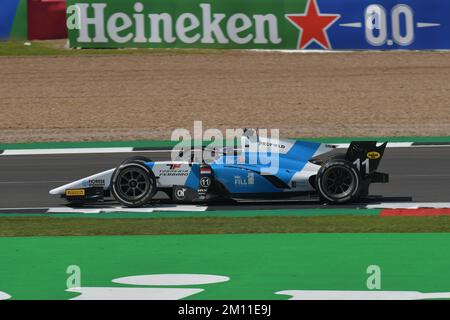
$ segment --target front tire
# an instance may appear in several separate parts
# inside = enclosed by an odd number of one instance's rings
[[[350,202],[359,197],[362,185],[361,177],[358,171],[351,163],[345,160],[331,159],[324,164],[320,169],[317,175],[316,185],[320,197],[324,202],[331,203],[343,203]]]
[[[137,207],[141,207],[147,204],[152,198],[156,192],[156,180],[155,176],[151,170],[141,162],[129,162],[131,163],[126,163],[118,167],[113,174],[111,184],[111,191],[114,198],[124,206],[133,208]]]

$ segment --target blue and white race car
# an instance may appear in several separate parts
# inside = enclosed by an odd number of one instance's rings
[[[242,137],[241,148],[230,150],[226,148],[214,151],[214,159],[207,161],[196,161],[192,158],[187,161],[155,161],[142,157],[134,157],[126,160],[117,167],[76,181],[51,190],[49,194],[61,196],[72,203],[86,203],[100,201],[112,197],[125,207],[141,207],[156,201],[200,203],[208,203],[219,200],[241,201],[294,198],[299,199],[316,199],[328,203],[346,203],[353,202],[368,195],[370,183],[386,183],[389,179],[388,174],[376,172],[387,143],[378,144],[374,141],[362,141],[352,142],[344,152],[339,152],[335,145],[303,141],[265,138],[246,132]]]

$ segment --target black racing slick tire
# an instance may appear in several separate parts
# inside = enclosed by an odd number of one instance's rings
[[[322,201],[329,203],[345,203],[350,202],[358,198],[362,187],[362,180],[359,172],[349,161],[338,159],[329,159],[320,169],[316,177],[316,182],[317,190]]]
[[[113,174],[111,182],[111,191],[114,198],[124,206],[134,208],[143,206],[150,202],[156,192],[156,179],[151,169],[149,168],[140,161],[136,161],[123,164],[118,167]]]

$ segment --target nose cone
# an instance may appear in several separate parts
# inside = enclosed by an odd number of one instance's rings
[[[49,191],[50,196],[51,195],[55,195],[60,194],[59,189],[61,189],[61,187],[60,187],[53,189]]]
[[[103,186],[106,190],[109,187],[112,175],[115,169],[115,168],[108,170],[76,181],[53,189],[49,191],[49,194],[54,195],[60,195],[65,193],[65,190],[69,189],[84,188],[89,187],[90,183],[90,181],[99,180],[103,180],[104,184]]]

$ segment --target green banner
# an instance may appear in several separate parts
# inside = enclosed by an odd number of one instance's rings
[[[450,2],[438,0],[427,0],[425,5],[423,0],[379,0],[376,4],[371,0],[213,0],[68,0],[68,26],[72,47],[115,48],[125,47],[178,48],[207,48],[332,50],[400,50],[446,49],[450,48],[450,29],[449,18]]]
[[[266,0],[217,0],[213,1],[203,0],[108,0],[68,0],[67,21],[71,47],[96,48],[143,47],[154,48],[200,48],[283,49],[295,49],[299,40],[299,31],[285,15],[289,13],[303,13],[308,0],[286,0],[282,1]]]

